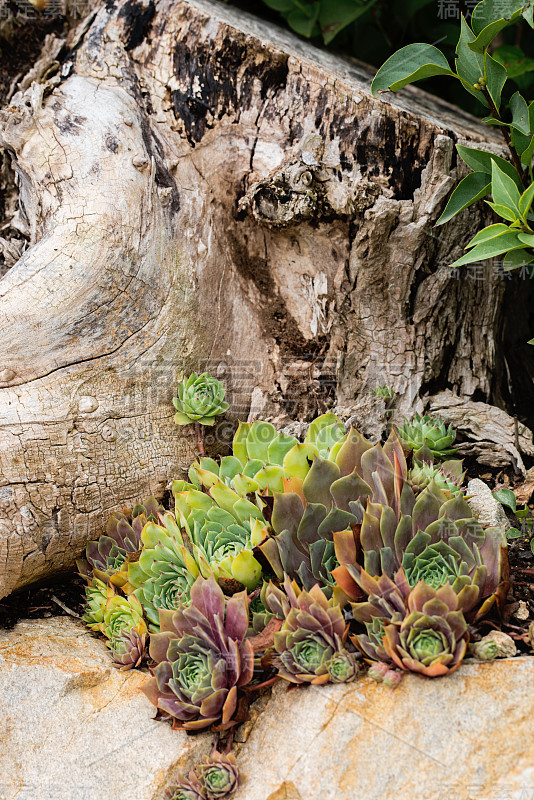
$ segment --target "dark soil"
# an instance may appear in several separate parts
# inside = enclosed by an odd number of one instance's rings
[[[84,590],[85,582],[77,574],[73,573],[56,578],[55,582],[49,583],[45,586],[27,588],[0,600],[0,628],[7,629],[12,628],[21,619],[38,619],[61,616],[82,616],[85,596]]]
[[[49,19],[44,17],[26,21],[24,24],[19,23],[5,35],[0,35],[0,106],[5,103],[14,79],[22,76],[32,67],[39,56],[46,35],[50,33],[60,34],[63,30],[65,25],[65,20],[60,17]]]

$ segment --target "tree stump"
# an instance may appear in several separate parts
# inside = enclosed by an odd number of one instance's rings
[[[448,268],[485,218],[483,208],[474,208],[443,228],[433,227],[461,170],[455,152],[456,141],[488,142],[488,133],[475,119],[415,89],[376,100],[371,97],[369,71],[362,65],[336,58],[219,2],[206,0],[111,0],[97,9],[79,30],[53,51],[52,70],[43,62],[1,113],[0,140],[16,171],[19,199],[15,233],[26,242],[21,257],[0,281],[0,596],[53,573],[71,568],[89,538],[97,538],[111,509],[154,492],[161,497],[167,480],[189,464],[194,454],[195,440],[174,426],[171,400],[179,374],[206,368],[225,381],[234,416],[260,415],[284,422],[352,401],[382,383],[398,392],[400,411],[421,410],[425,397],[449,388],[461,397],[502,403],[506,390],[501,331],[506,285],[491,265],[479,266],[479,280]]]

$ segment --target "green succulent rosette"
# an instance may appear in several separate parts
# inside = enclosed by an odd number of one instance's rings
[[[458,607],[458,596],[448,584],[437,590],[423,583],[419,583],[410,593],[407,599],[408,613],[400,624],[390,624],[385,626],[384,647],[388,655],[397,667],[403,670],[419,673],[429,677],[439,677],[447,674],[458,668],[466,653],[468,638],[467,624],[463,614]]]
[[[204,756],[201,763],[197,764],[190,772],[188,778],[183,777],[166,791],[170,800],[223,800],[234,794],[238,787],[239,775],[236,759],[233,753],[224,754],[215,750],[208,756]]]
[[[101,631],[101,627],[104,621],[104,610],[109,598],[109,588],[107,584],[97,578],[93,578],[85,589],[86,601],[84,612],[82,619],[91,630],[97,631]]]
[[[143,530],[141,537],[142,551],[138,562],[129,565],[128,579],[135,595],[145,610],[151,632],[157,632],[159,628],[159,609],[173,610],[189,603],[190,589],[200,572],[199,566],[185,543],[180,526],[171,511],[162,516],[162,524],[148,523]]]
[[[139,667],[147,653],[148,645],[148,635],[145,628],[141,633],[137,625],[129,631],[125,630],[119,635],[114,638],[110,647],[115,665],[122,671],[126,671],[133,668]]]
[[[274,647],[278,655],[274,662],[281,677],[295,684],[307,683],[316,684],[345,682],[352,681],[359,674],[355,656],[345,648],[344,644],[348,628],[341,609],[338,605],[329,600],[317,584],[309,592],[301,591],[296,582],[286,578],[283,591],[270,583],[265,593],[265,603],[274,615],[284,619],[280,632],[274,633]]]
[[[418,672],[429,677],[438,677],[456,669],[462,661],[466,652],[468,637],[468,631],[459,596],[448,583],[436,589],[421,581],[414,588],[410,588],[402,569],[393,580],[384,575],[374,579],[363,572],[363,585],[368,595],[367,600],[352,605],[355,621],[365,625],[366,632],[352,636],[351,640],[368,661],[375,662],[382,671],[389,669],[392,665],[406,671]]]
[[[204,792],[195,788],[189,780],[182,778],[179,782],[170,786],[166,792],[166,797],[170,800],[206,800],[206,796]]]
[[[445,515],[428,527],[426,532],[419,531],[407,546],[402,558],[402,566],[409,584],[413,588],[421,581],[437,590],[448,582],[458,595],[462,611],[468,612],[483,600],[485,600],[477,615],[478,619],[488,612],[495,598],[501,579],[503,561],[505,557],[506,541],[502,528],[483,529],[475,519],[465,524],[463,520],[452,521]]]
[[[181,381],[178,386],[177,395],[173,400],[176,411],[174,418],[175,423],[179,425],[188,425],[194,423],[205,425],[213,425],[216,417],[226,412],[230,406],[224,401],[225,391],[223,384],[207,373],[199,375],[192,373],[188,378]]]
[[[398,520],[389,507],[378,504],[368,503],[361,526],[356,530],[336,532],[334,538],[336,553],[340,566],[334,570],[333,575],[346,600],[359,601],[365,591],[363,577],[385,574],[392,579],[401,569],[408,586],[413,587],[422,580],[437,589],[449,582],[458,595],[462,610],[475,622],[487,613],[505,586],[503,578],[507,570],[506,541],[504,531],[499,528],[482,529],[463,496],[448,498],[432,483],[418,497],[410,514],[402,514]]]
[[[408,474],[408,483],[416,495],[420,493],[433,482],[441,491],[446,493],[451,497],[462,492],[462,485],[465,473],[462,468],[462,462],[457,460],[448,460],[437,466],[428,462],[416,462]]]
[[[109,595],[107,604],[104,609],[103,620],[99,630],[106,637],[108,646],[118,661],[127,651],[128,647],[125,641],[125,636],[135,631],[140,638],[148,632],[141,604],[135,596],[125,597],[111,593],[112,589],[108,588]],[[145,643],[140,640],[138,645],[143,649]]]
[[[191,536],[194,557],[198,564],[201,573],[205,578],[212,574],[219,580],[235,580],[242,584],[251,592],[256,587],[262,578],[262,567],[253,554],[254,547],[262,541],[264,526],[259,520],[252,518],[248,521],[239,522],[228,512],[216,506],[204,513],[200,512],[193,516],[188,524],[192,523]]]
[[[177,719],[186,730],[201,730],[215,723],[230,726],[237,707],[238,689],[252,679],[254,668],[254,650],[246,636],[248,625],[248,600],[246,591],[235,594],[230,598],[226,598],[213,576],[206,580],[199,576],[191,589],[191,604],[172,611],[160,610],[160,633],[151,636],[150,655],[156,663],[152,679],[141,689],[154,705]]]
[[[258,516],[244,520],[217,505],[209,495],[190,488],[182,482],[177,482],[176,503],[176,515],[170,512],[164,514],[160,525],[151,522],[146,525],[141,536],[143,548],[138,562],[129,565],[128,581],[145,610],[151,632],[158,632],[160,623],[160,610],[174,610],[189,604],[191,587],[199,574],[206,578],[212,575],[222,584],[226,581],[243,585],[250,591],[258,585],[262,576],[262,569],[253,552],[254,548],[264,537],[265,524],[258,509],[247,500],[243,500],[238,508],[244,512],[253,509]],[[235,494],[231,500],[240,501]]]
[[[266,537],[266,523],[258,506],[221,483],[212,486],[208,493],[189,488],[181,482],[175,482],[174,489],[176,505],[176,514],[188,538],[193,556],[203,577],[215,576],[218,580],[237,581],[251,591],[260,583],[262,572],[261,567],[252,550]]]
[[[222,800],[231,796],[237,790],[239,781],[239,772],[235,756],[231,753],[223,754],[215,751],[209,756],[204,756],[202,762],[195,766],[192,777],[194,784],[199,787],[208,800]]]
[[[419,461],[440,461],[445,460],[457,451],[452,447],[457,434],[451,425],[446,425],[441,419],[429,415],[423,416],[416,414],[411,421],[405,420],[403,424],[398,430],[398,434],[406,449],[413,452],[414,458]]]

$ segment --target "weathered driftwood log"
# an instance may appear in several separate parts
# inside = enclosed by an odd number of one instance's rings
[[[399,392],[401,409],[420,408],[424,394],[451,387],[462,398],[500,399],[499,340],[504,284],[490,267],[482,268],[483,281],[451,273],[448,267],[482,219],[478,209],[441,229],[432,228],[457,175],[455,141],[487,136],[475,120],[415,90],[377,101],[371,98],[366,69],[334,58],[219,3],[205,0],[111,0],[98,9],[74,40],[52,48],[53,69],[39,68],[2,113],[0,142],[13,159],[21,200],[16,226],[30,244],[0,283],[0,595],[72,565],[88,538],[98,535],[105,515],[119,504],[156,491],[192,457],[193,441],[173,426],[171,399],[177,373],[207,365],[226,381],[234,412],[264,414],[284,420],[338,403],[347,404],[381,382]]]

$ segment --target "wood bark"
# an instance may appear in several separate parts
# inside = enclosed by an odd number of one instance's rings
[[[357,63],[341,61],[218,2],[203,0],[110,0],[92,14],[78,33],[53,50],[54,69],[37,69],[2,113],[0,143],[13,161],[19,192],[18,228],[29,241],[24,253],[0,282],[0,595],[71,566],[87,540],[98,535],[109,510],[154,491],[161,495],[167,481],[193,458],[195,439],[173,425],[171,400],[178,375],[206,367],[225,381],[234,416],[268,416],[282,423],[340,404],[347,406],[379,384],[389,385],[399,394],[398,411],[421,410],[425,395],[450,388],[461,398],[503,400],[501,333],[505,284],[490,265],[480,268],[478,281],[448,268],[481,223],[484,211],[477,207],[441,229],[433,226],[460,171],[455,153],[456,141],[487,141],[487,131],[467,115],[416,90],[376,100],[370,97],[368,70]]]

